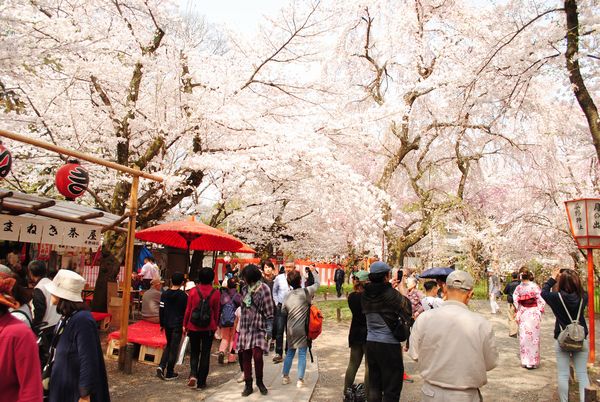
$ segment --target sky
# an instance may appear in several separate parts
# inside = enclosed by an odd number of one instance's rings
[[[271,15],[287,4],[287,0],[183,0],[178,0],[183,11],[190,7],[197,13],[205,16],[206,20],[211,23],[228,25],[232,29],[238,30],[243,33],[253,33],[258,25],[262,20],[262,15]]]

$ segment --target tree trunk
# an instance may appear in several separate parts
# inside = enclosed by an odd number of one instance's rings
[[[105,237],[99,267],[99,271],[95,286],[92,304],[92,311],[106,312],[108,308],[107,295],[108,288],[107,283],[117,281],[118,276],[121,264],[124,259],[125,249],[127,236],[124,233],[108,232]]]
[[[579,32],[577,0],[565,0],[564,4],[567,20],[567,49],[565,54],[567,70],[574,94],[587,120],[595,149],[599,160],[600,160],[600,119],[597,108],[585,84],[580,68],[578,57],[580,57],[579,50]]]

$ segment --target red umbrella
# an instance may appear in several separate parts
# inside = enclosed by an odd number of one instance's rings
[[[246,244],[244,244],[244,246],[242,248],[235,250],[235,253],[249,253],[256,254],[256,251]]]
[[[165,223],[136,232],[135,237],[138,239],[164,245],[188,250],[188,255],[190,250],[219,251],[236,251],[246,245],[243,242],[235,237],[200,222],[189,220],[184,221],[177,221]]]

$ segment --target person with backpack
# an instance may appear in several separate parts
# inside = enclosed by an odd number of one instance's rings
[[[516,288],[513,294],[513,302],[517,312],[515,318],[519,328],[519,335],[521,366],[528,369],[534,369],[538,367],[540,363],[540,335],[541,317],[543,313],[545,304],[538,285],[530,280],[531,276],[530,271],[525,267],[520,270],[521,283]]]
[[[178,355],[179,347],[182,337],[182,332],[184,316],[186,309],[188,296],[181,288],[185,280],[183,272],[174,272],[171,278],[171,287],[161,294],[159,313],[159,320],[161,331],[165,332],[167,344],[163,351],[163,354],[157,372],[158,377],[167,381],[176,379],[179,375],[173,371]]]
[[[519,278],[519,273],[516,271],[511,273],[511,281],[504,288],[503,292],[507,297],[508,308],[507,311],[508,320],[509,336],[512,337],[516,337],[518,334],[518,326],[515,319],[516,314],[516,310],[514,304],[513,295],[515,290],[520,283]]]
[[[212,285],[214,278],[214,273],[211,268],[203,267],[198,274],[199,284],[190,290],[183,324],[189,340],[190,348],[190,373],[187,385],[188,387],[202,389],[206,388],[206,382],[209,370],[210,356],[214,333],[216,331],[219,320],[220,312],[220,294]]]
[[[306,366],[306,356],[310,341],[307,333],[311,302],[313,297],[320,285],[319,276],[313,273],[314,268],[310,266],[311,273],[315,282],[310,286],[303,288],[301,286],[301,276],[299,272],[294,270],[287,274],[287,279],[291,289],[285,297],[282,307],[282,314],[287,317],[286,336],[288,348],[287,349],[282,372],[282,384],[286,385],[290,383],[289,373],[291,368],[296,351],[298,351],[298,374],[297,387],[300,388],[304,386],[304,377]]]
[[[236,309],[241,305],[241,295],[236,291],[237,281],[234,277],[227,280],[227,287],[221,288],[220,291],[220,311],[221,309],[219,324],[221,339],[218,356],[218,360],[219,364],[224,364],[226,353],[227,355],[227,361],[231,361],[235,362],[235,355],[231,353],[236,331],[234,326],[236,317],[235,316]]]
[[[584,311],[588,302],[588,294],[584,292],[580,277],[576,271],[571,269],[556,269],[552,272],[552,277],[547,280],[542,287],[541,296],[551,308],[556,318],[554,332],[557,368],[559,402],[568,402],[570,364],[572,360],[578,382],[580,402],[584,402],[585,389],[589,384],[587,369],[587,363],[589,351],[588,332]],[[572,329],[574,333],[579,333],[579,339],[572,339],[568,344],[564,338]],[[558,282],[558,291],[553,293],[552,289]]]
[[[245,285],[242,289],[241,295],[242,299],[239,330],[238,347],[243,366],[245,387],[241,395],[246,397],[253,393],[252,360],[254,365],[256,384],[262,395],[268,395],[268,390],[263,382],[263,353],[268,350],[267,334],[272,332],[274,312],[274,304],[269,287],[261,281],[262,276],[259,267],[253,264],[249,264],[242,270],[242,275]]]

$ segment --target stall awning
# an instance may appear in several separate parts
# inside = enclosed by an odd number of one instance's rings
[[[71,202],[53,200],[49,198],[32,195],[19,192],[0,189],[0,212],[7,214],[28,217],[36,216],[50,218],[66,222],[85,224],[98,226],[102,227],[102,231],[110,230],[127,231],[122,226],[127,220],[127,215],[120,216]]]

